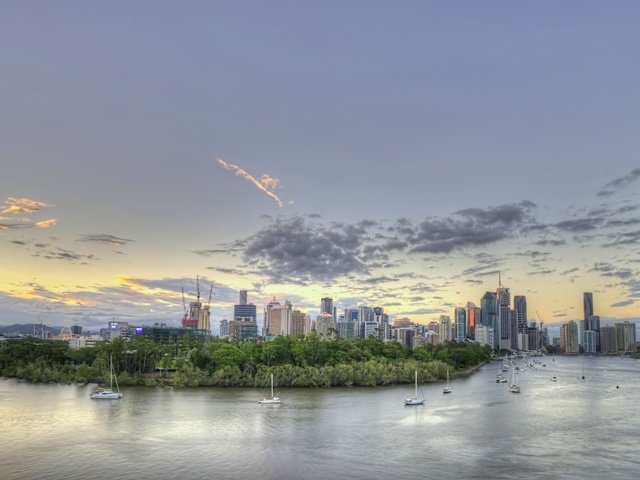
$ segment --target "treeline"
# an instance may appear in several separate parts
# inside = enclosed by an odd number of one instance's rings
[[[206,341],[190,335],[167,341],[155,341],[145,337],[135,337],[128,341],[117,339],[111,342],[103,342],[92,348],[71,350],[66,342],[48,341],[32,338],[2,342],[0,346],[0,376],[15,377],[35,382],[77,383],[109,382],[109,358],[113,358],[114,368],[120,385],[160,385],[169,383],[179,387],[214,386],[240,386],[263,387],[268,385],[271,372],[280,387],[370,386],[409,383],[413,382],[413,371],[417,370],[421,382],[425,383],[444,378],[448,369],[452,376],[472,368],[488,360],[492,354],[490,348],[476,343],[427,345],[412,349],[397,342],[384,342],[375,338],[352,340],[325,340],[314,333],[305,337],[279,337],[272,341],[260,343],[239,343],[221,339]]]

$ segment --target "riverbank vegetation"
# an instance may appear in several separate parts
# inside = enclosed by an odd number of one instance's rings
[[[433,382],[445,378],[448,369],[452,377],[472,370],[490,358],[492,350],[477,343],[426,345],[412,349],[394,341],[387,342],[374,338],[351,340],[323,340],[315,332],[305,337],[279,337],[272,341],[259,343],[237,343],[222,339],[203,340],[188,335],[178,339],[155,341],[146,337],[135,337],[128,341],[120,339],[101,343],[92,348],[71,350],[66,342],[41,340],[33,338],[3,341],[0,345],[0,376],[21,378],[33,382],[79,383],[105,383],[109,377],[109,357],[113,358],[114,368],[120,385],[173,385],[177,387],[216,386],[266,387],[272,372],[279,387],[373,386],[411,383],[416,369],[421,383]]]

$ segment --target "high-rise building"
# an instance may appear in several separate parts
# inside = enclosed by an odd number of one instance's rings
[[[239,303],[234,306],[234,315],[233,320],[229,322],[229,337],[239,341],[256,340],[258,335],[257,318],[257,310],[255,305],[247,302],[248,298],[246,289],[239,292]]]
[[[229,321],[225,319],[221,319],[223,320],[220,320],[219,332],[219,336],[222,338],[230,336],[229,335]]]
[[[269,322],[270,314],[270,310],[275,306],[279,306],[280,304],[274,296],[273,299],[266,305],[264,309],[263,326],[263,336],[267,338],[270,327]]]
[[[527,308],[526,297],[522,295],[515,295],[514,298],[514,310],[516,311],[517,319],[517,323],[518,329],[520,333],[526,333],[528,327]]]
[[[448,315],[440,315],[440,327],[439,325],[440,340],[441,342],[450,341],[452,340],[452,329],[451,320]]]
[[[591,330],[586,330],[583,335],[583,352],[586,354],[596,354],[596,332]]]
[[[619,353],[636,352],[636,324],[628,321],[624,321],[626,322],[614,324],[616,335],[617,348]]]
[[[311,323],[310,319],[307,315],[302,312],[298,310],[293,310],[291,316],[291,330],[290,334],[293,336],[297,336],[301,335],[305,336],[309,334],[310,330]]]
[[[593,300],[593,296],[592,292],[583,292],[583,304],[584,318],[585,322],[588,322],[589,317],[594,315]],[[589,325],[587,325],[585,330],[590,330]]]
[[[480,324],[481,309],[471,302],[467,302],[467,338],[471,339],[475,339],[475,330],[476,326]]]
[[[466,327],[467,326],[466,309],[463,307],[456,307],[454,311],[455,325],[456,336],[455,338],[456,342],[462,343],[466,340],[467,336]]]
[[[496,349],[494,341],[495,337],[492,327],[481,325],[477,325],[475,333],[475,341],[483,345],[488,345],[492,349]]]
[[[492,328],[494,338],[493,342],[494,348],[499,348],[500,344],[500,326],[498,312],[498,304],[497,293],[487,291],[481,300],[481,324],[486,327]]]
[[[321,299],[320,312],[321,313],[327,313],[331,315],[335,318],[335,314],[333,302],[333,299],[329,297],[325,297]]]
[[[269,311],[267,336],[286,336],[291,335],[292,311],[292,304],[287,300],[284,305],[272,305]]]
[[[320,337],[327,338],[335,338],[336,326],[336,322],[332,314],[326,312],[322,312],[316,319],[315,329]]]
[[[616,328],[613,326],[602,326],[600,332],[600,339],[601,353],[604,355],[616,354],[618,349],[617,344]]]
[[[518,324],[518,315],[516,310],[510,310],[510,318],[509,322],[511,335],[511,350],[518,350],[518,337],[519,333]]]
[[[570,321],[560,326],[560,345],[564,352],[568,354],[579,354],[578,335],[578,327],[575,321]]]

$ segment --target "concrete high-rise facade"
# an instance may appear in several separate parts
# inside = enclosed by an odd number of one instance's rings
[[[284,305],[272,305],[269,311],[267,336],[286,336],[291,335],[292,321],[292,312],[293,312],[291,303],[287,300]]]
[[[566,354],[579,354],[578,335],[578,327],[575,321],[570,321],[560,326],[560,344]]]
[[[448,315],[440,315],[440,324],[439,328],[440,336],[440,341],[443,342],[452,340],[452,329],[451,320]]]

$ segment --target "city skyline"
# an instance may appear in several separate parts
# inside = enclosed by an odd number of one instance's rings
[[[299,2],[239,2],[177,5],[167,2],[102,5],[67,3],[31,5],[9,0],[0,19],[0,52],[6,74],[0,79],[0,159],[0,324],[44,322],[49,325],[103,326],[112,318],[138,323],[163,322],[179,325],[183,313],[182,288],[188,303],[195,298],[198,275],[204,304],[212,285],[211,325],[232,317],[239,290],[247,290],[258,311],[274,297],[316,315],[323,297],[331,297],[339,310],[359,305],[382,306],[389,315],[427,324],[473,301],[478,307],[485,291],[497,291],[499,276],[512,295],[526,295],[528,319],[556,325],[583,318],[583,292],[593,292],[594,313],[604,321],[640,321],[640,168],[637,131],[640,114],[635,83],[640,67],[634,60],[640,4],[621,2],[615,10],[593,0],[574,5],[545,2],[521,6],[502,2]]]

